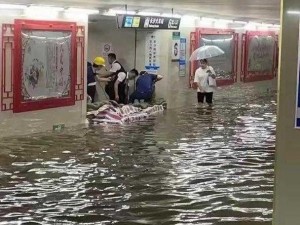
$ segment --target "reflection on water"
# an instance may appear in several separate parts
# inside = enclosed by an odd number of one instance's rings
[[[168,111],[162,116],[128,126],[117,126],[86,129],[76,129],[60,134],[48,134],[19,138],[8,138],[1,141],[0,164],[0,224],[37,224],[203,224],[233,224],[238,225],[251,224],[271,224],[273,189],[273,176],[275,125],[275,93],[271,92],[255,94],[251,88],[235,87],[221,92],[217,98],[216,105],[213,110],[197,108],[187,101],[180,107]],[[195,99],[194,95],[190,95],[189,99]]]

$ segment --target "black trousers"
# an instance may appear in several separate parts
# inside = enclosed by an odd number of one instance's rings
[[[118,95],[119,93],[119,99],[118,103],[121,104],[127,104],[128,102],[127,96],[126,93],[126,88],[124,84],[119,84]],[[107,95],[108,95],[110,100],[115,100],[115,95],[114,86],[109,84],[105,86],[105,91]]]
[[[201,93],[203,92],[197,92],[197,95],[198,103],[204,103],[204,97],[206,102],[206,103],[211,104],[212,104],[213,96],[213,92],[207,92]]]
[[[93,103],[95,99],[96,87],[96,85],[92,85],[94,86],[88,86],[87,89],[87,93],[91,98]]]

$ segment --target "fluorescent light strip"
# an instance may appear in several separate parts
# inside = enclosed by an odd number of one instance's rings
[[[165,13],[161,14],[162,17],[166,17],[177,18],[181,18],[182,16],[178,14],[172,14]]]
[[[150,16],[160,16],[161,14],[160,13],[152,12],[146,12],[142,11],[137,13],[139,14],[137,15]]]
[[[233,21],[233,23],[240,24],[247,24],[249,22],[243,21]]]
[[[31,7],[30,5],[27,9],[26,7],[26,10],[35,11],[39,11],[41,10],[45,12],[49,11],[52,12],[59,12],[64,10],[64,8],[60,7],[45,6],[41,6],[33,5]]]
[[[286,12],[289,14],[300,15],[300,11],[296,11],[290,10]]]
[[[218,19],[217,21],[216,19],[216,22],[227,23],[233,23],[233,20],[222,19]]]
[[[0,9],[24,9],[28,7],[24,5],[22,5],[8,4],[0,4]]]
[[[266,27],[266,28],[271,26],[273,25],[269,24],[262,23],[258,26],[262,27]]]
[[[193,20],[200,19],[200,17],[187,15],[183,15],[182,18],[183,19],[188,19]]]
[[[136,13],[135,11],[131,11],[119,10],[110,9],[104,13],[104,15],[113,16],[117,15],[118,14],[122,14],[135,15]]]
[[[77,14],[77,13],[82,14],[99,14],[99,10],[94,9],[90,9],[74,8],[67,8],[69,9],[65,10],[66,13],[70,13]]]
[[[262,24],[263,23],[254,22],[251,21],[247,23],[254,26],[261,26]]]

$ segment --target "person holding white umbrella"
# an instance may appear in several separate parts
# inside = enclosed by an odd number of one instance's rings
[[[197,95],[198,103],[200,104],[204,103],[204,99],[209,106],[212,106],[213,100],[213,93],[216,87],[216,74],[213,68],[210,66],[208,64],[207,58],[210,58],[225,54],[225,52],[217,46],[211,45],[204,45],[197,49],[191,54],[190,61],[196,61],[200,60],[200,67],[196,70],[194,80],[194,86],[197,90]]]
[[[207,59],[201,59],[200,62],[200,67],[196,70],[195,74],[194,83],[196,89],[197,87],[197,99],[199,104],[203,104],[205,98],[206,103],[210,106],[212,106],[213,102],[213,93],[215,89],[216,86],[215,81],[216,75],[214,70],[210,65],[209,67]]]

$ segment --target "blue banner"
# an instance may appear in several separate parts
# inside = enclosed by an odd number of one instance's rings
[[[185,76],[186,74],[186,38],[180,38],[180,49],[179,66],[179,76]]]

